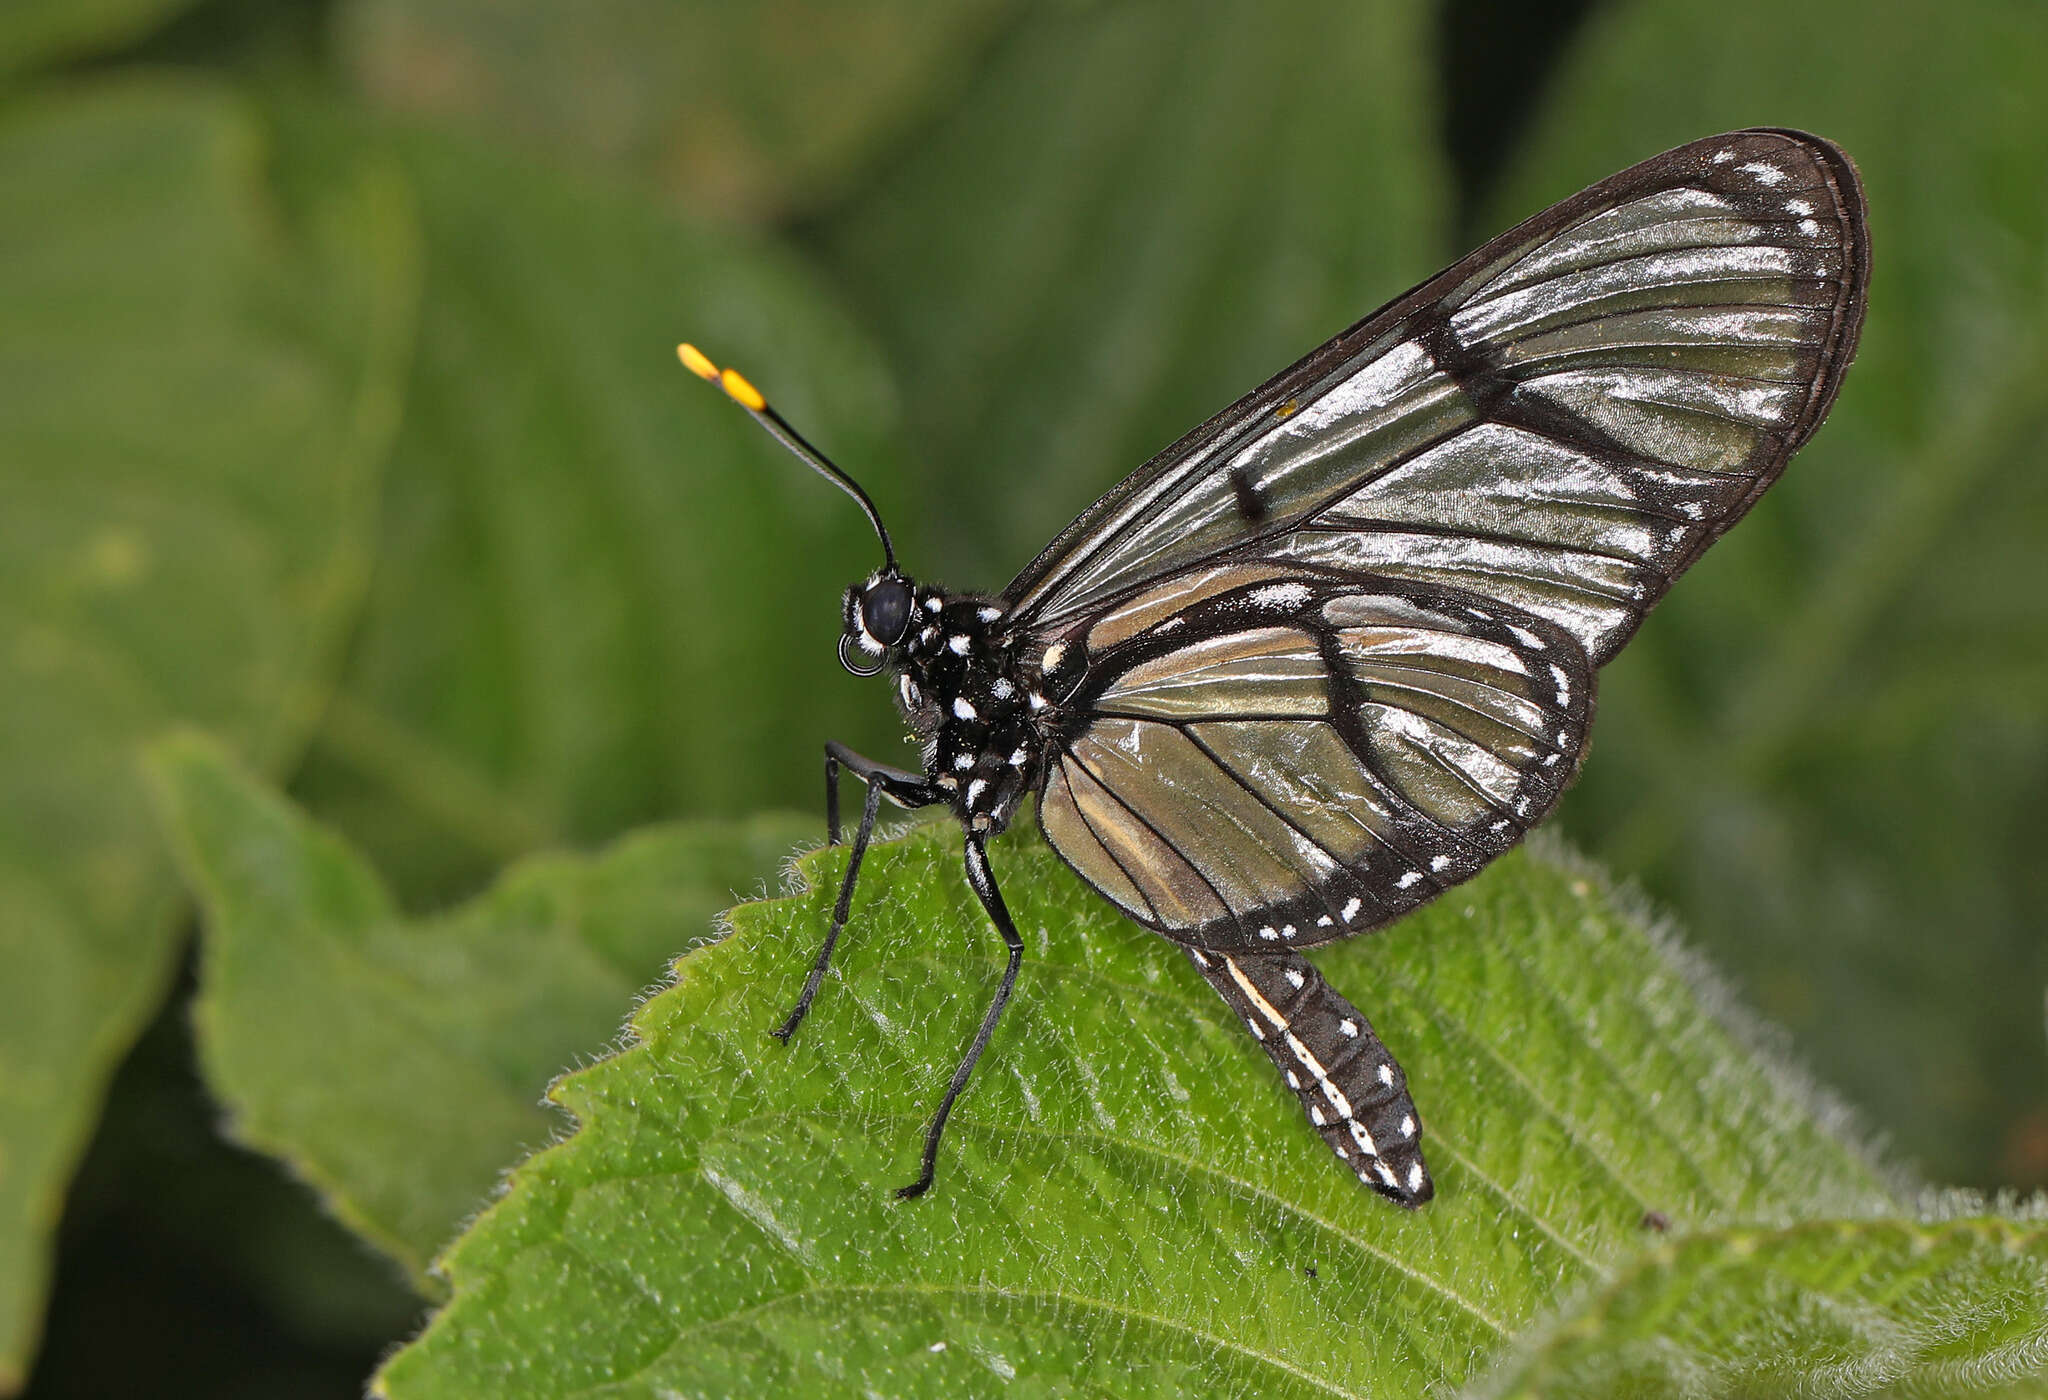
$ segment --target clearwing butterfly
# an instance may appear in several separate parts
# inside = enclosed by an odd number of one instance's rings
[[[1364,1185],[1408,1207],[1434,1195],[1405,1074],[1359,1010],[1323,980],[1302,950],[1383,926],[1476,873],[1546,816],[1578,769],[1593,709],[1594,680],[1677,576],[1754,503],[1825,416],[1854,352],[1865,307],[1869,254],[1864,201],[1854,166],[1835,145],[1798,131],[1752,129],[1686,144],[1602,181],[1513,228],[1341,334],[1158,454],[1079,516],[1000,595],[954,594],[905,576],[870,497],[799,435],[745,378],[684,345],[679,355],[862,506],[882,543],[883,567],[844,593],[840,660],[857,675],[888,674],[924,757],[920,774],[826,744],[827,826],[838,844],[840,771],[865,783],[865,800],[825,941],[779,1037],[787,1041],[811,1005],[845,923],[882,797],[907,808],[947,804],[964,829],[966,877],[1009,950],[1000,984],[928,1127],[913,1197],[929,1188],[944,1127],[1012,992],[1024,949],[985,854],[1028,796],[1048,842],[1077,874],[1131,918],[1176,942],[1270,1056],[1331,1149]]]

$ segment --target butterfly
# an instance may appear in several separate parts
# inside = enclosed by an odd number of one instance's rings
[[[1303,950],[1388,924],[1480,870],[1547,816],[1579,768],[1593,711],[1595,679],[1681,572],[1751,507],[1827,414],[1859,338],[1870,266],[1865,204],[1854,165],[1831,143],[1798,131],[1753,129],[1694,141],[1609,177],[1518,225],[1338,335],[1141,466],[1079,516],[999,595],[952,593],[903,574],[875,503],[779,415],[748,380],[684,344],[678,354],[862,507],[881,542],[883,566],[844,592],[840,659],[856,675],[888,674],[923,756],[917,773],[826,745],[828,830],[839,844],[839,775],[860,778],[866,793],[824,944],[778,1037],[788,1041],[811,1006],[848,916],[880,803],[949,807],[963,830],[967,879],[1009,952],[1000,983],[927,1128],[913,1198],[930,1188],[945,1126],[1014,989],[1024,949],[985,850],[1030,798],[1051,848],[1125,915],[1176,943],[1277,1066],[1323,1140],[1359,1182],[1406,1207],[1434,1196],[1406,1074],[1362,1013],[1321,977]]]

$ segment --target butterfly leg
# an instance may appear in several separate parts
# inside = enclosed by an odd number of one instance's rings
[[[926,806],[941,800],[935,789],[919,775],[874,762],[837,743],[826,744],[826,777],[828,840],[833,847],[840,844],[838,777],[842,767],[864,782],[866,790],[861,820],[856,830],[846,871],[842,879],[830,928],[795,1007],[782,1025],[770,1033],[786,1043],[804,1018],[823,980],[837,941],[847,921],[860,868],[872,835],[883,795],[906,807]]]
[[[983,836],[970,833],[964,846],[968,881],[1008,948],[1008,960],[1002,979],[969,1048],[956,1069],[926,1133],[919,1179],[895,1192],[901,1200],[923,1195],[933,1182],[936,1157],[943,1131],[956,1101],[988,1043],[1012,993],[1020,969],[1024,944],[1016,929],[988,865]]]
[[[1400,1067],[1360,1012],[1325,982],[1314,966],[1296,952],[1222,954],[1188,947],[1189,958],[1253,1033],[1285,1078],[1327,1144],[1367,1186],[1405,1207],[1417,1207],[1431,1199],[1435,1191],[1420,1148],[1420,1121]]]

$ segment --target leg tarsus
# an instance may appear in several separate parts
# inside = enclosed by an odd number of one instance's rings
[[[938,1148],[951,1111],[991,1038],[1014,988],[1021,964],[1023,945],[988,866],[983,837],[970,834],[966,843],[966,866],[970,884],[1007,946],[1009,958],[1000,984],[970,1046],[955,1072],[926,1133],[919,1179],[895,1191],[897,1199],[913,1199],[925,1193],[933,1183]]]

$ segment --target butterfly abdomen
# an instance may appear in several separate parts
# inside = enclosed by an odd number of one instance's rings
[[[1295,952],[1221,954],[1187,949],[1190,960],[1244,1022],[1278,1068],[1326,1144],[1364,1184],[1404,1206],[1418,1206],[1431,1199],[1435,1190],[1420,1149],[1421,1124],[1401,1069],[1360,1012],[1326,983],[1311,963]]]

